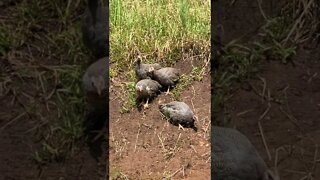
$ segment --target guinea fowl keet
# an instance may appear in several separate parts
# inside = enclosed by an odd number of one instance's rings
[[[181,127],[191,128],[197,131],[197,126],[196,128],[195,123],[196,117],[193,112],[190,108],[186,103],[177,101],[175,101],[168,103],[159,105],[159,109],[162,114],[167,118],[168,118],[169,122],[180,127],[183,126]]]
[[[105,98],[108,92],[108,57],[104,57],[95,62],[88,67],[83,77],[83,88],[87,98],[88,103],[92,105],[96,108],[97,108],[101,107],[100,103],[105,104],[109,104],[105,101],[104,97]]]
[[[265,163],[249,140],[241,133],[235,129],[213,126],[211,134],[212,134],[212,138],[211,142],[213,153],[211,169],[211,172],[213,179],[218,180],[276,180],[277,178],[267,167]]]
[[[161,68],[161,65],[157,63],[151,64],[145,64],[141,63],[140,57],[136,62],[135,71],[138,82],[139,80],[151,78],[148,74],[149,73],[155,70],[157,70]]]
[[[162,87],[158,82],[150,79],[142,79],[144,80],[140,80],[136,85],[137,99],[137,104],[139,108],[141,102],[144,101],[146,101],[146,104],[144,104],[144,108],[148,108],[148,102],[159,94]]]
[[[82,27],[83,37],[84,44],[90,49],[93,51],[97,58],[106,57],[104,56],[109,56],[109,40],[108,36],[109,28],[109,20],[108,7],[101,7],[98,0],[88,0],[88,6],[84,14],[84,18]]]
[[[108,84],[109,83],[108,78],[108,57],[104,57],[95,62],[88,67],[84,75],[82,80],[83,84],[83,89],[85,93],[86,97],[86,101],[88,105],[88,111],[87,118],[85,122],[85,130],[87,134],[94,130],[101,129],[105,126],[107,120],[108,114]],[[94,138],[94,140],[100,137],[103,134],[98,134],[98,136]]]
[[[170,87],[172,87],[176,85],[176,84],[179,80],[180,74],[178,69],[170,67],[167,67],[156,70],[152,71],[147,73],[150,74],[150,78],[151,77],[158,82],[163,86],[168,88],[167,95],[169,92]]]

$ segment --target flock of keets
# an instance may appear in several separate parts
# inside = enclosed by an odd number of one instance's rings
[[[83,89],[85,93],[88,106],[87,123],[96,128],[105,127],[108,119],[108,93],[109,81],[108,77],[109,71],[109,43],[108,32],[109,26],[108,11],[108,7],[101,7],[99,0],[88,0],[88,7],[84,15],[83,30],[83,39],[85,44],[96,56],[97,60],[90,65],[83,76]],[[278,178],[267,166],[254,147],[244,135],[235,129],[213,126],[211,129],[212,161],[211,166],[212,176],[217,180],[274,180]],[[137,101],[138,108],[143,104],[144,109],[148,107],[148,103],[160,93],[164,90],[168,93],[170,88],[176,85],[179,79],[179,71],[171,67],[163,67],[159,64],[142,64],[140,58],[137,59],[135,69],[138,82],[136,83]],[[197,129],[194,124],[195,118],[194,114],[187,104],[183,102],[174,101],[169,103],[159,105],[159,110],[168,118],[171,123],[185,127],[190,127],[195,130]]]
[[[148,102],[157,96],[163,89],[167,89],[167,95],[169,92],[170,88],[174,87],[179,80],[180,73],[178,69],[171,67],[161,67],[161,65],[157,63],[153,64],[145,64],[141,63],[140,56],[136,63],[135,71],[138,82],[136,84],[137,99],[136,100],[138,108],[140,107],[142,102],[146,101],[146,104],[144,104],[144,108],[148,108]],[[169,122],[180,127],[187,127],[192,128],[196,131],[198,131],[194,123],[196,119],[196,117],[193,112],[190,108],[185,102],[174,101],[169,103],[159,105],[159,110],[164,116],[168,118]]]

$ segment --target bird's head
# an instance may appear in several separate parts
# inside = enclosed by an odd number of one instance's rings
[[[148,70],[148,72],[152,72],[156,69],[155,68],[151,66]]]
[[[137,89],[138,92],[142,92],[143,90],[143,86],[141,85],[137,85],[136,89]]]
[[[140,66],[142,57],[139,55],[138,54],[136,61],[135,59],[135,64],[138,66]]]
[[[103,89],[105,89],[105,81],[103,77],[101,76],[95,76],[91,78],[91,82],[93,87],[96,91],[99,96],[102,94]]]
[[[146,70],[148,71],[146,72],[149,77],[153,77],[153,76],[155,69],[154,67],[150,67]]]
[[[198,121],[198,117],[195,115],[193,115],[193,120]]]

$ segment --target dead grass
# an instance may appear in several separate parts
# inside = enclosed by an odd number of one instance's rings
[[[296,54],[296,49],[298,45],[309,40],[314,41],[318,38],[317,31],[320,27],[317,18],[319,4],[312,0],[306,1],[296,0],[285,4],[282,9],[280,15],[272,18],[267,17],[260,5],[260,11],[265,19],[265,25],[261,27],[256,41],[242,44],[238,43],[239,39],[230,42],[223,47],[223,50],[225,54],[220,57],[216,57],[220,64],[219,70],[213,74],[213,94],[212,99],[213,104],[212,109],[213,114],[220,114],[225,111],[223,104],[231,97],[229,89],[233,85],[238,82],[243,82],[255,76],[255,75],[259,70],[259,65],[265,59],[279,60],[284,63],[295,63],[291,61],[292,56]],[[229,123],[229,118],[226,116],[222,116],[222,118],[214,122],[218,125],[225,125]]]

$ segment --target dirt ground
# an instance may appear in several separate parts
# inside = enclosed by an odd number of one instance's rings
[[[206,68],[206,74],[203,80],[194,82],[191,86],[183,91],[181,95],[181,100],[188,104],[193,110],[198,118],[196,125],[198,128],[198,132],[188,128],[179,131],[178,127],[170,124],[164,119],[158,109],[159,104],[163,103],[167,103],[173,100],[171,96],[163,93],[152,102],[148,108],[139,112],[136,108],[129,113],[123,114],[119,113],[120,107],[119,98],[122,94],[118,90],[116,85],[121,80],[111,83],[111,92],[110,97],[115,97],[110,99],[110,133],[109,138],[110,152],[110,176],[114,178],[122,176],[131,179],[160,179],[164,178],[179,179],[210,179],[210,145],[209,141],[210,123],[210,78],[207,66]],[[192,69],[192,61],[187,59],[178,63],[174,66],[180,69],[182,73],[189,74]]]
[[[263,84],[260,79],[254,80],[250,80],[245,88],[236,89],[231,100],[226,104],[235,126],[251,140],[265,160],[272,168],[276,162],[281,179],[288,180],[300,179],[306,176],[310,175],[315,179],[320,178],[319,156],[317,153],[320,140],[320,125],[319,121],[320,115],[320,76],[318,75],[320,71],[319,53],[320,47],[309,52],[301,50],[295,59],[296,66],[288,65],[284,65],[277,62],[271,62],[263,65],[263,70],[258,75],[265,80],[266,87],[274,101],[280,100],[284,102],[283,106],[276,102],[271,102],[269,111],[268,101],[264,100],[261,95],[258,95],[254,89],[260,94],[263,90]],[[267,113],[261,121],[262,131],[267,144],[271,159],[269,158],[261,137],[261,132],[258,125],[259,119],[265,111]],[[309,62],[316,59],[318,62]]]
[[[278,170],[282,180],[313,179],[320,179],[320,173],[318,147],[320,143],[320,79],[320,47],[307,43],[299,47],[297,54],[293,59],[294,65],[290,64],[283,64],[277,61],[269,61],[262,64],[261,70],[256,77],[242,84],[236,84],[232,89],[232,96],[225,106],[230,118],[232,121],[231,126],[236,128],[246,135],[250,139],[269,166]],[[248,1],[237,1],[236,5],[232,6],[228,6],[226,2],[219,1],[213,4],[215,11],[216,18],[214,23],[221,24],[224,30],[222,35],[222,39],[227,42],[244,34],[253,35],[255,30],[259,25],[262,19],[256,4]],[[268,11],[268,9],[274,10],[266,5],[267,12],[272,15],[277,11]],[[271,101],[268,100],[268,92],[270,92]],[[262,136],[265,139],[267,148],[265,147]]]

